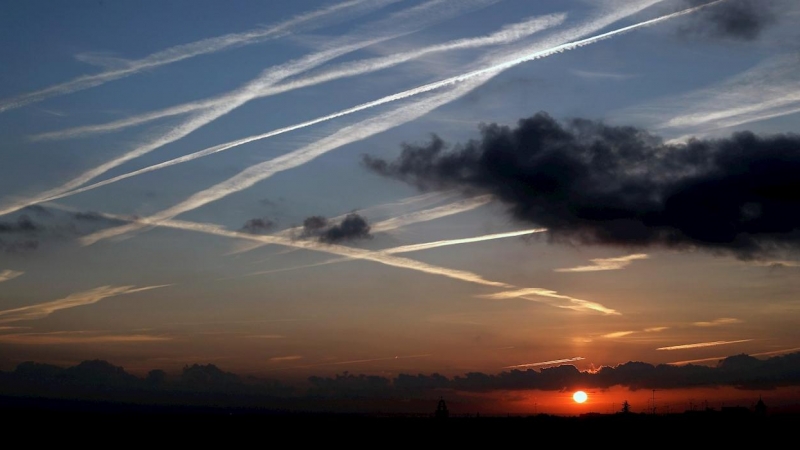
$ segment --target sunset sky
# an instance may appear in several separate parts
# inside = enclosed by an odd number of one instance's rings
[[[714,364],[722,357],[744,353],[764,357],[800,352],[800,136],[800,3],[792,0],[433,0],[161,1],[33,0],[0,6],[0,301],[0,371],[30,360],[66,366],[101,358],[140,376],[157,367],[175,373],[188,363],[211,363],[232,372],[293,382],[345,372],[375,375],[497,373],[567,364],[588,371],[629,362]],[[515,412],[571,400],[571,393],[528,391],[507,404]],[[587,392],[596,411],[618,408],[621,396]],[[733,388],[683,396],[740,398]],[[641,408],[651,391],[637,391]]]

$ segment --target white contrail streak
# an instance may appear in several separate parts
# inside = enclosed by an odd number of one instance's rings
[[[25,273],[21,271],[7,270],[2,270],[4,271],[0,271],[0,283],[3,282],[9,281],[20,276],[24,274]]]
[[[701,348],[724,345],[747,342],[753,341],[755,339],[742,339],[744,340],[722,341],[717,341],[700,343],[680,345],[667,347],[658,348],[655,350],[664,351],[668,351],[690,349]]]
[[[450,17],[466,9],[493,3],[500,0],[464,0],[455,8],[447,4],[447,0],[430,0],[428,2],[397,13],[368,27],[377,30],[371,38],[354,34],[347,35],[328,44],[327,49],[265,70],[260,76],[234,91],[223,96],[219,102],[208,108],[201,110],[188,119],[165,134],[151,141],[83,173],[63,185],[39,194],[37,197],[19,202],[0,211],[0,215],[7,214],[29,205],[59,199],[68,195],[96,188],[125,178],[190,160],[250,142],[241,142],[235,145],[224,144],[173,160],[79,189],[79,187],[112,169],[180,139],[257,97],[259,93],[283,79],[308,70],[351,52],[416,31],[426,26]],[[399,22],[402,26],[396,29],[389,28]],[[283,132],[298,128],[298,126],[285,128]]]
[[[54,312],[64,309],[72,308],[96,303],[106,298],[145,291],[170,286],[168,285],[161,285],[138,288],[134,286],[104,286],[87,291],[76,293],[61,299],[45,303],[35,305],[0,311],[0,323],[39,319],[48,316]]]
[[[69,81],[40,90],[28,93],[0,102],[0,113],[9,110],[44,100],[51,97],[70,93],[90,88],[146,70],[205,54],[213,53],[234,47],[262,42],[268,39],[278,38],[291,33],[292,29],[315,20],[338,15],[350,9],[355,13],[364,13],[381,8],[398,0],[351,0],[301,15],[267,28],[225,35],[176,46],[150,55],[140,60],[128,61],[123,67],[91,75],[81,76]],[[313,29],[313,24],[306,29]]]
[[[263,89],[253,98],[261,98],[315,85],[334,80],[361,75],[385,69],[434,53],[477,48],[510,43],[526,37],[542,30],[560,25],[566,19],[566,14],[553,14],[542,17],[538,17],[504,27],[499,31],[483,37],[460,39],[441,44],[433,45],[412,51],[381,57],[371,58],[342,64],[322,72]],[[32,140],[43,140],[73,138],[95,133],[109,132],[167,117],[211,107],[225,100],[225,97],[192,102],[104,124],[79,127],[36,135]]]
[[[634,254],[626,256],[611,258],[601,258],[591,259],[592,265],[569,268],[556,269],[555,272],[588,272],[601,271],[620,270],[628,266],[637,260],[642,260],[650,258],[647,254]]]
[[[524,364],[508,366],[501,368],[504,369],[512,369],[519,368],[534,367],[550,365],[561,364],[569,362],[574,362],[584,360],[586,359],[582,357],[575,357],[573,358],[563,359],[541,362]]]
[[[344,257],[343,259],[356,259],[370,261],[389,266],[441,276],[484,286],[502,288],[508,290],[519,289],[518,287],[502,282],[491,281],[471,272],[445,268],[410,259],[373,251],[332,244],[324,244],[316,241],[292,239],[275,235],[259,235],[227,230],[218,225],[199,223],[170,219],[156,222],[146,218],[132,218],[113,214],[99,213],[101,216],[113,219],[133,222],[143,226],[155,225],[188,231],[193,231],[223,237],[242,239],[306,250],[321,252]],[[619,314],[618,312],[599,304],[558,294],[554,291],[538,288],[529,288],[522,290],[526,296],[506,296],[501,298],[513,298],[517,297],[553,306],[582,312],[593,311],[605,314]],[[566,305],[558,301],[567,301]],[[487,299],[492,296],[482,296]],[[528,297],[533,294],[537,297]],[[58,206],[63,209],[70,209]]]
[[[574,49],[613,37],[643,27],[650,26],[680,16],[688,14],[725,0],[718,0],[714,2],[663,16],[588,38],[574,41],[524,55],[483,69],[477,70],[395,94],[312,120],[208,148],[173,160],[151,166],[72,191],[75,185],[67,189],[61,188],[44,194],[37,199],[19,203],[0,211],[0,215],[15,211],[31,204],[54,200],[103,186],[126,178],[206,156],[256,141],[304,128],[388,103],[393,102],[439,89],[477,79],[485,81],[505,70],[520,64]]]
[[[450,90],[404,106],[378,116],[344,128],[333,134],[314,143],[278,157],[250,167],[225,181],[195,194],[177,205],[150,216],[149,221],[155,224],[162,220],[169,219],[250,187],[259,182],[268,178],[277,173],[300,166],[330,151],[350,143],[361,140],[423,116],[436,108],[465,94],[484,81],[482,78],[475,78]],[[85,245],[142,228],[141,224],[130,224],[101,231],[80,239]]]
[[[473,243],[506,238],[524,236],[536,233],[547,232],[546,228],[537,228],[518,231],[492,234],[469,238],[436,241],[428,243],[407,245],[379,251],[388,254],[392,254],[413,252],[449,246]]]
[[[469,238],[446,240],[420,244],[414,244],[375,251],[378,253],[389,254],[405,253],[425,250],[448,246],[487,241],[492,240],[529,235],[534,233],[545,232],[546,229],[540,228],[511,232],[493,234]],[[336,258],[316,263],[258,272],[248,274],[243,276],[249,276],[262,275],[322,266],[340,262],[350,261],[350,258]]]

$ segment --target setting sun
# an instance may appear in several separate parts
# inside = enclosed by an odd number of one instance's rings
[[[573,395],[573,400],[578,403],[584,403],[588,398],[587,394],[583,391],[576,391]]]

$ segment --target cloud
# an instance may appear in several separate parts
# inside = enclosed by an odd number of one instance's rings
[[[341,256],[347,259],[355,259],[371,261],[388,266],[406,269],[472,283],[477,285],[501,288],[510,290],[482,298],[504,299],[517,298],[548,304],[555,307],[584,312],[600,312],[604,314],[620,314],[616,311],[597,303],[562,295],[554,291],[540,288],[529,288],[521,289],[507,283],[489,280],[475,273],[432,265],[411,259],[399,257],[378,251],[372,251],[333,244],[324,244],[318,241],[294,239],[278,235],[255,235],[227,230],[218,225],[199,223],[170,219],[156,222],[146,218],[127,218],[131,222],[140,227],[157,224],[161,226],[189,231],[194,231],[218,236],[256,241],[266,244],[281,245],[294,248],[318,251]],[[125,219],[117,215],[103,214],[114,219]]]
[[[0,283],[4,282],[9,281],[20,276],[24,274],[25,273],[21,271],[7,270],[2,270],[4,271],[0,271]]]
[[[636,331],[620,331],[618,332],[614,332],[603,335],[602,337],[611,339],[623,337],[636,333]]]
[[[267,232],[271,230],[275,225],[275,224],[271,219],[267,218],[255,218],[249,220],[242,226],[241,231],[253,234],[262,234]]]
[[[268,359],[269,362],[278,362],[293,361],[303,359],[303,356],[295,355],[291,355],[293,356],[273,357]]]
[[[636,260],[648,259],[650,257],[645,254],[634,254],[626,256],[613,258],[600,258],[589,260],[594,264],[587,266],[582,266],[571,268],[556,269],[555,272],[586,272],[601,271],[620,270],[626,267]]]
[[[52,97],[75,92],[97,86],[144,71],[197,56],[216,52],[235,47],[261,42],[290,34],[296,28],[303,25],[307,30],[326,23],[348,11],[365,13],[380,7],[396,2],[397,0],[353,0],[306,13],[267,28],[261,28],[240,33],[234,33],[175,46],[152,54],[138,60],[115,60],[115,67],[95,75],[84,75],[63,83],[8,99],[0,101],[0,112],[17,108]],[[78,56],[79,60],[95,63],[101,61],[97,58],[84,54]],[[102,58],[103,63],[108,63],[109,58]]]
[[[165,287],[167,285],[137,288],[132,286],[104,286],[89,290],[72,294],[64,298],[44,303],[23,307],[0,311],[0,323],[6,323],[20,321],[40,319],[46,317],[55,312],[61,310],[93,304],[107,298],[150,290]]]
[[[688,349],[703,348],[724,345],[728,345],[738,343],[749,342],[754,340],[752,339],[741,339],[743,340],[721,341],[706,342],[700,343],[688,344],[665,347],[658,348],[655,350],[664,351],[684,350]]]
[[[682,33],[689,32],[703,36],[730,38],[739,40],[750,41],[757,39],[763,30],[777,21],[777,2],[758,0],[726,0],[704,10],[681,28]],[[687,6],[696,6],[709,3],[709,0],[683,0]]]
[[[570,70],[570,73],[582,78],[591,79],[608,80],[621,81],[634,78],[638,75],[625,74],[606,72],[587,71],[581,70]]]
[[[693,325],[699,327],[713,327],[734,324],[739,324],[744,322],[740,319],[732,318],[720,318],[712,321],[693,322]]]
[[[510,206],[510,211],[516,219],[548,228],[551,241],[636,247],[658,246],[679,249],[699,248],[718,253],[730,253],[742,259],[758,259],[777,252],[800,249],[800,181],[796,175],[800,169],[800,135],[757,135],[743,131],[724,139],[694,140],[685,145],[669,145],[645,131],[634,127],[612,126],[586,119],[574,119],[561,124],[543,112],[519,121],[515,128],[493,124],[481,126],[481,137],[448,151],[445,143],[436,136],[426,145],[404,145],[401,155],[393,163],[365,155],[364,166],[377,173],[403,180],[424,190],[456,188],[489,193]]]
[[[370,238],[370,227],[366,220],[356,213],[348,214],[340,223],[328,228],[320,234],[319,238],[321,242],[328,243],[336,243],[348,240]]]
[[[0,215],[15,211],[27,205],[55,200],[90,190],[134,176],[220,152],[246,144],[349,115],[383,105],[456,85],[450,92],[458,93],[443,101],[439,105],[448,103],[464,95],[505,70],[527,62],[547,57],[595,43],[643,27],[651,26],[673,18],[692,13],[703,7],[695,7],[587,38],[559,44],[531,53],[529,49],[509,59],[491,58],[486,67],[391,95],[311,120],[261,134],[218,145],[168,161],[131,172],[86,186],[80,187],[101,174],[127,161],[147,153],[179,138],[248,101],[241,98],[228,105],[216,107],[192,119],[160,138],[86,172],[63,185],[43,193],[34,198],[13,204],[0,211]],[[592,32],[659,1],[652,0],[628,6],[561,36],[556,41],[563,42]],[[413,119],[409,118],[383,127],[382,132]],[[431,110],[424,108],[414,118],[420,117]],[[253,96],[250,90],[245,89],[244,97]],[[283,162],[285,155],[274,160]]]
[[[584,360],[586,358],[580,357],[573,357],[575,358],[561,359],[541,362],[521,364],[517,365],[503,367],[503,369],[515,369],[533,367],[538,367],[543,366],[564,364],[564,363]]]
[[[120,223],[119,221],[103,217],[93,212],[76,212],[68,214],[55,214],[37,204],[24,209],[22,214],[8,220],[0,221],[0,252],[11,254],[20,254],[38,250],[44,243],[54,240],[77,237],[97,231],[101,228]]]
[[[386,69],[430,54],[458,50],[479,48],[485,46],[507,44],[521,39],[544,29],[560,25],[566,19],[566,14],[553,14],[529,19],[504,27],[498,31],[485,36],[461,39],[415,49],[411,51],[347,62],[300,78],[294,78],[280,84],[266,86],[255,94],[257,98],[270,96],[335,80],[369,73]],[[158,111],[151,112],[105,124],[85,126],[37,135],[34,140],[58,139],[79,137],[87,134],[109,132],[144,123],[149,121],[211,107],[225,99],[217,98],[175,106]],[[474,6],[486,5],[485,1]]]
[[[642,331],[646,332],[660,332],[669,329],[669,327],[662,326],[660,327],[653,327],[647,328]]]
[[[94,332],[79,331],[79,332],[30,333],[8,334],[0,335],[0,342],[6,344],[29,345],[51,345],[82,344],[137,343],[135,344],[160,342],[172,340],[170,337],[142,334],[105,334]]]

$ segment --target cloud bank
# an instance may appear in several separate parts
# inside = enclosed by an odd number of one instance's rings
[[[800,169],[800,136],[791,134],[759,135],[743,131],[722,139],[692,140],[685,145],[667,145],[658,137],[636,127],[614,126],[586,119],[575,119],[560,123],[544,112],[519,121],[513,128],[496,124],[482,125],[481,138],[451,148],[436,136],[426,145],[403,144],[401,155],[393,162],[365,155],[363,165],[376,173],[408,182],[423,190],[456,188],[471,192],[489,193],[510,206],[510,212],[516,219],[548,228],[552,241],[636,247],[655,246],[680,249],[696,248],[732,254],[742,259],[757,259],[786,250],[795,251],[800,248],[800,179],[796,175]]]

